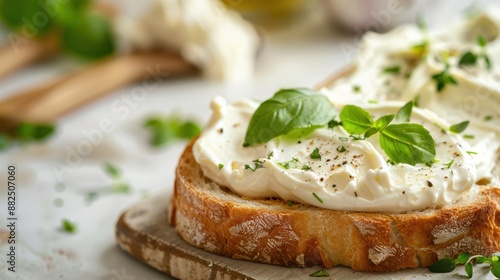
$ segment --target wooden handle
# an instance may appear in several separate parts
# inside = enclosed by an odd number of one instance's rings
[[[347,67],[338,72],[337,72],[332,75],[328,77],[317,85],[314,87],[319,90],[324,87],[328,88],[332,86],[336,81],[353,73],[355,69],[356,68],[352,65],[351,65]]]
[[[57,38],[52,34],[40,39],[27,39],[17,35],[19,37],[8,37],[12,39],[5,45],[0,48],[0,79],[1,79],[17,70],[35,62],[52,57],[58,52],[59,46]]]
[[[195,68],[177,55],[165,53],[134,53],[134,54],[112,57],[91,66],[84,70],[53,81],[47,84],[16,95],[0,104],[0,118],[3,126],[11,126],[22,121],[39,122],[53,122],[62,115],[111,91],[141,79],[146,89],[162,78],[194,72]]]

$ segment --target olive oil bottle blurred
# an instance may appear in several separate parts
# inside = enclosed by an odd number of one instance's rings
[[[238,12],[246,19],[257,25],[267,28],[271,28],[284,26],[300,17],[308,7],[309,3],[315,1],[301,0],[225,0],[221,0],[227,7]]]

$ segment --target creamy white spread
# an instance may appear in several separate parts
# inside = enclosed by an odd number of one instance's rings
[[[497,47],[499,26],[496,21],[499,17],[492,11],[464,21],[449,29],[429,34],[412,26],[403,26],[385,34],[369,33],[364,37],[354,71],[330,88],[322,90],[339,112],[345,104],[355,104],[364,108],[375,118],[396,112],[406,101],[418,99],[419,108],[414,108],[410,121],[426,126],[435,141],[437,163],[430,165],[390,164],[376,137],[354,141],[341,126],[318,129],[307,135],[298,136],[282,136],[265,143],[246,148],[242,147],[249,121],[259,104],[248,99],[229,105],[219,96],[212,103],[213,116],[193,148],[194,156],[207,177],[240,195],[256,198],[275,197],[335,210],[400,212],[448,205],[466,196],[471,197],[478,193],[476,182],[498,182],[498,168],[500,140],[500,66]],[[476,42],[480,34],[489,41],[485,51],[491,59],[492,67],[489,71],[483,61],[466,67],[458,67],[458,60],[465,51],[482,52]],[[450,71],[458,85],[447,84],[443,90],[438,92],[432,76],[445,68],[444,54]],[[449,131],[450,125],[466,120],[472,121],[470,125],[461,135]],[[411,47],[424,41],[428,41],[427,55],[423,56]],[[396,66],[400,68],[399,73],[383,73],[384,68]],[[318,147],[321,159],[314,159],[309,155]],[[255,159],[261,168],[255,169]]]
[[[199,67],[208,78],[233,82],[247,79],[253,76],[254,63],[259,42],[259,36],[251,24],[242,19],[240,15],[224,7],[219,1],[213,0],[158,0],[151,10],[136,20],[130,20],[123,18],[117,21],[118,34],[121,39],[132,44],[134,48],[145,50],[167,50],[178,51],[188,61]]]

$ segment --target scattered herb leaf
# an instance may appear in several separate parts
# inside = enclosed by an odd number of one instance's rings
[[[470,122],[471,121],[463,121],[463,122],[450,126],[450,131],[456,133],[460,133],[464,131],[468,126]]]
[[[383,69],[383,73],[394,74],[399,74],[400,72],[400,66],[396,66],[398,65],[394,66],[390,66]]]
[[[68,233],[75,233],[77,230],[77,225],[73,222],[72,222],[67,219],[63,219],[62,222],[62,230]]]
[[[245,164],[245,170],[250,170],[254,172],[258,169],[261,168],[265,168],[263,164],[264,164],[264,161],[261,161],[258,159],[254,160],[253,159],[254,167],[251,167],[251,166],[247,164],[246,166]]]
[[[294,168],[298,168],[298,158],[291,158],[293,159],[287,162],[279,163],[277,163],[281,166],[286,169]]]
[[[320,269],[322,270],[319,270],[309,275],[311,277],[327,277],[331,275],[326,271],[324,269]]]
[[[218,165],[218,169],[221,170],[224,166],[224,164],[220,163]]]
[[[310,158],[313,159],[321,159],[321,155],[319,153],[319,148],[315,148],[311,154],[310,153]]]
[[[335,149],[339,152],[346,152],[346,148],[343,146],[339,146]]]

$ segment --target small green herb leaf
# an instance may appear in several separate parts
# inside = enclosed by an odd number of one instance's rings
[[[460,133],[464,131],[468,126],[470,122],[471,121],[465,121],[451,126],[449,130],[452,132],[456,133]]]
[[[464,253],[463,253],[459,255],[458,255],[457,259],[460,264],[464,264],[468,261],[470,257],[470,253],[468,252]]]
[[[479,36],[477,40],[478,40],[478,45],[484,48],[484,46],[485,48],[487,44],[487,40],[482,36]]]
[[[389,123],[393,120],[395,116],[394,114],[389,114],[391,115],[386,115],[381,117],[375,121],[374,126],[380,131],[384,130]]]
[[[307,165],[303,165],[302,170],[307,171],[313,169],[311,167]]]
[[[343,146],[339,146],[335,149],[339,152],[346,152],[346,148]]]
[[[407,102],[404,106],[399,109],[395,116],[395,121],[398,123],[402,123],[409,122],[412,111],[413,105],[413,101]]]
[[[291,158],[293,159],[287,162],[279,163],[277,163],[281,166],[286,169],[294,168],[298,168],[298,158]]]
[[[332,119],[332,120],[328,122],[328,128],[333,128],[337,126],[342,125],[342,123],[338,121],[337,121],[334,119]]]
[[[434,141],[428,130],[419,124],[410,123],[408,124],[395,124],[387,126],[381,133],[379,138],[381,147],[389,157],[392,160],[397,163],[405,163],[413,165],[420,163],[427,163],[434,159],[436,154]]]
[[[254,172],[258,169],[261,168],[265,168],[263,164],[264,164],[264,161],[261,161],[258,159],[254,160],[253,161],[254,167],[252,167],[249,165],[248,164],[244,166],[245,168],[245,170],[250,170]]]
[[[436,89],[439,93],[440,92],[445,88],[447,84],[452,84],[456,85],[458,84],[456,80],[451,75],[448,71],[448,67],[446,67],[446,69],[439,73],[432,76],[432,78],[436,83]]]
[[[0,133],[0,151],[5,149],[7,148],[9,143],[9,139],[7,135],[6,134]]]
[[[360,93],[361,91],[361,87],[358,85],[354,85],[353,84],[352,89],[355,93]]]
[[[298,128],[304,128],[312,126],[321,126],[326,124],[333,119],[335,111],[332,104],[326,96],[313,90],[304,88],[300,89],[284,89],[277,92],[272,98],[265,101],[258,107],[252,117],[246,133],[244,146],[251,146],[257,144],[264,143],[278,136],[284,135]]]
[[[467,262],[469,263],[466,263],[465,268],[465,270],[469,278],[472,278],[473,274],[473,264],[471,262]]]
[[[117,179],[115,178],[120,178],[121,174],[118,168],[117,168],[113,165],[109,163],[106,163],[105,166],[105,170],[107,174],[111,176],[111,177]]]
[[[75,233],[77,230],[77,225],[74,223],[66,219],[63,219],[62,222],[62,230],[69,233]]]
[[[363,134],[374,125],[373,117],[365,110],[360,107],[353,105],[345,105],[340,114],[340,118],[343,126],[346,131],[352,134]]]
[[[310,153],[310,158],[313,159],[321,159],[321,155],[319,153],[319,148],[315,148],[311,154]]]
[[[383,73],[394,74],[399,74],[400,72],[400,66],[396,66],[398,65],[394,66],[387,67],[383,69]]]
[[[174,116],[170,116],[166,118],[156,117],[157,116],[149,118],[145,121],[144,127],[148,128],[152,135],[150,142],[152,146],[156,147],[160,147],[168,144],[172,142],[177,139],[184,139],[189,140],[193,138],[200,133],[201,129],[199,124],[189,120],[187,121],[183,121],[178,117]]]
[[[311,277],[327,277],[331,275],[326,271],[324,269],[320,269],[322,270],[319,270],[309,275]]]
[[[500,278],[500,262],[498,261],[496,261],[491,263],[491,271],[494,276],[498,278]]]
[[[16,135],[15,135],[17,139],[24,143],[34,141],[41,141],[47,138],[53,134],[55,130],[55,126],[51,124],[37,124],[24,122],[20,124],[17,128]]]
[[[218,165],[218,169],[221,170],[224,166],[224,164],[220,163]]]
[[[428,267],[429,271],[437,273],[445,273],[453,271],[456,267],[456,264],[454,259],[447,257],[449,258],[446,258],[439,260],[430,266]]]
[[[476,63],[477,59],[477,55],[469,51],[465,53],[464,53],[460,59],[459,61],[459,65],[461,66],[468,65],[472,65]]]

